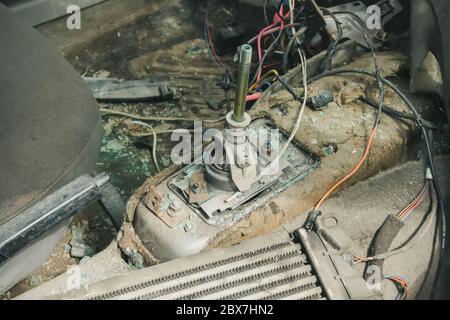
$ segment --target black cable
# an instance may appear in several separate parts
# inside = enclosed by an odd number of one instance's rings
[[[376,72],[374,74],[366,70],[353,69],[327,70],[330,66],[332,57],[336,48],[333,48],[333,44],[337,46],[337,40],[329,47],[325,69],[326,71],[321,75],[314,77],[307,82],[311,83],[323,77],[347,73],[354,74],[361,74],[373,77],[377,80],[380,91],[382,95],[375,126],[379,123],[384,104],[384,92],[380,84],[386,85],[395,91],[406,104],[413,114],[415,118],[416,123],[421,130],[425,141],[427,155],[429,166],[433,176],[433,184],[437,194],[439,209],[439,217],[438,222],[441,226],[441,232],[442,242],[439,263],[437,273],[438,275],[434,281],[432,297],[435,296],[438,283],[443,271],[443,264],[447,255],[446,249],[448,240],[447,238],[445,209],[443,202],[443,196],[438,179],[430,138],[428,134],[431,133],[431,129],[427,128],[424,121],[407,96],[394,84],[388,80],[382,77],[377,62],[373,45],[370,41],[365,31],[363,31],[365,40],[374,57]],[[320,9],[330,15],[336,23],[337,28],[341,24],[335,15],[325,8]],[[364,26],[364,30],[366,30],[365,25],[360,19],[356,20]]]
[[[276,11],[276,15],[283,21],[287,21],[284,19],[285,18],[281,16],[279,12],[280,12],[281,8],[284,4],[284,0],[280,0],[279,4],[278,5]]]
[[[267,2],[270,0],[265,0],[263,4],[263,8],[265,21],[267,26],[271,24],[268,17],[267,10]],[[276,39],[274,35],[272,33],[271,35],[274,40]]]
[[[358,18],[357,21],[364,27],[362,32],[366,43],[371,52],[374,62],[375,73],[379,91],[381,96],[380,100],[379,111],[376,123],[377,126],[379,122],[381,117],[384,102],[384,95],[385,95],[383,82],[381,79],[381,70],[379,67],[376,55],[375,49],[368,36],[366,32],[366,28],[363,22],[357,15],[353,14]],[[326,72],[332,70],[332,59],[336,50],[337,46],[342,39],[343,35],[343,31],[341,23],[334,13],[328,9],[323,7],[319,7],[323,12],[331,17],[334,21],[336,25],[337,32],[337,36],[334,42],[331,43],[327,51],[327,55],[324,68]]]
[[[442,277],[442,273],[445,271],[443,267],[445,261],[446,261],[448,253],[446,251],[448,246],[447,241],[447,218],[445,214],[445,209],[443,199],[443,194],[442,194],[439,182],[437,179],[437,172],[433,157],[432,145],[430,142],[430,135],[432,135],[432,130],[421,126],[423,134],[425,137],[427,154],[430,160],[430,167],[434,180],[436,192],[438,195],[438,201],[440,210],[439,218],[437,222],[441,229],[441,235],[442,239],[441,248],[439,259],[438,266],[436,273],[437,275],[434,280],[432,294],[433,299],[436,295],[439,281]]]
[[[286,50],[283,54],[282,65],[283,70],[285,73],[289,70],[287,70],[288,66],[288,57],[292,49],[292,47],[294,43],[298,38],[299,36],[303,35],[306,31],[305,27],[304,27],[294,33],[293,35],[289,42]]]
[[[255,74],[250,83],[252,83],[252,84],[256,82],[259,70],[263,68],[263,65],[265,61],[268,56],[273,50],[275,46],[279,41],[284,30],[280,29],[280,30],[277,36],[270,46],[267,49],[262,58],[260,64],[259,62],[258,67],[256,70]]]
[[[381,71],[380,67],[379,67],[374,47],[369,43],[369,40],[367,35],[364,31],[364,37],[366,42],[370,48],[374,62],[375,73],[375,77],[377,81],[378,89],[380,93],[380,98],[378,110],[377,117],[375,121],[374,128],[375,128],[379,125],[381,121],[382,111],[384,105],[385,93],[384,84],[382,80]]]
[[[420,128],[422,132],[426,146],[426,150],[429,167],[433,176],[433,183],[437,194],[439,207],[438,223],[441,227],[441,235],[442,239],[440,257],[437,272],[438,275],[434,281],[432,297],[434,297],[436,293],[436,289],[443,270],[443,264],[447,256],[446,248],[448,244],[446,220],[443,194],[438,179],[438,174],[436,168],[435,162],[429,135],[429,130],[423,124],[423,119],[408,97],[394,84],[381,76],[383,83],[395,91],[398,96],[404,101],[413,114],[417,124]],[[315,77],[309,79],[308,83],[316,81],[324,77],[333,76],[343,74],[357,74],[369,76],[377,79],[377,75],[366,70],[356,69],[339,69],[328,71]]]
[[[347,14],[353,16],[360,25],[364,31],[362,32],[366,33],[367,31],[371,31],[367,28],[367,26],[364,20],[356,14],[352,12],[348,11],[334,11],[333,13],[334,15],[339,14]],[[368,46],[373,46],[373,44],[371,41],[369,44],[368,39],[366,39],[366,42]]]
[[[265,52],[259,64],[255,74],[250,83],[255,83],[257,79],[257,75],[260,69],[262,69],[265,61],[269,55],[270,54],[271,54],[274,49],[275,45],[280,41],[282,33],[286,30],[280,29],[279,33],[278,34],[274,39],[274,40]],[[283,0],[281,0],[278,5],[277,10],[276,8],[277,15],[281,18],[279,14],[280,9],[283,4]],[[285,51],[283,54],[283,61],[284,61],[286,53]],[[291,49],[292,47],[292,42],[290,45]],[[286,51],[289,53],[290,49]],[[285,21],[285,19],[282,20]],[[292,38],[295,39],[295,37]]]
[[[337,47],[337,46],[342,39],[343,35],[343,30],[340,22],[336,16],[329,10],[326,8],[320,8],[323,12],[329,15],[334,21],[336,25],[337,31],[337,35],[335,41],[331,42],[328,49],[327,50],[327,56],[325,62],[324,71],[328,71],[332,69],[332,60]]]
[[[302,5],[298,11],[294,18],[294,21],[297,21],[300,17],[300,16],[306,12],[305,17],[304,15],[303,20],[305,20],[309,18],[310,16],[311,15],[307,13],[306,7],[304,3],[302,3]],[[315,16],[314,14],[313,16]]]
[[[434,230],[433,238],[432,243],[432,248],[430,257],[426,270],[427,270],[423,278],[423,280],[420,287],[417,291],[416,297],[420,298],[427,282],[429,277],[432,272],[433,267],[435,259],[436,249],[436,245],[439,239],[438,238],[439,226],[440,225],[436,224]]]
[[[403,120],[414,121],[417,119],[412,115],[410,115],[403,112],[398,111],[386,105],[383,105],[382,111],[389,116],[397,120]],[[364,97],[360,97],[358,100],[374,108],[378,108],[378,104]]]
[[[365,70],[353,69],[349,69],[331,70],[332,66],[332,58],[335,52],[337,46],[342,37],[342,28],[340,23],[336,16],[325,7],[320,9],[332,17],[336,24],[338,35],[335,41],[329,46],[325,66],[325,72],[318,76],[309,79],[307,83],[311,83],[321,78],[341,74],[360,74],[376,78],[381,97],[377,115],[375,122],[375,128],[379,124],[383,110],[386,109],[384,105],[384,85],[386,85],[396,92],[399,96],[406,104],[413,114],[414,119],[421,130],[425,141],[427,155],[429,166],[433,176],[433,184],[437,195],[439,208],[438,223],[441,227],[442,242],[439,263],[437,272],[438,276],[434,279],[433,291],[432,296],[435,297],[438,282],[442,275],[443,269],[443,264],[447,255],[446,250],[447,244],[445,207],[443,203],[443,195],[440,187],[431,144],[429,134],[431,130],[427,128],[424,121],[408,97],[394,84],[381,76],[381,71],[377,62],[375,50],[365,31],[363,31],[364,37],[367,44],[371,51],[375,64],[375,74]],[[357,21],[366,29],[364,24],[358,16]],[[292,94],[294,90],[289,90],[289,86],[280,81]]]
[[[293,96],[294,100],[296,100],[300,102],[301,103],[303,103],[303,99],[296,93],[293,87],[292,87],[286,82],[278,75],[277,74],[276,78],[280,83],[283,87],[284,86],[287,91]]]
[[[407,114],[403,112],[398,111],[386,105],[384,105],[382,111],[387,115],[396,120],[400,121],[405,124],[409,125],[410,124],[406,121],[411,121],[416,122],[416,118],[413,115]],[[438,132],[446,133],[447,131],[434,123],[430,121],[422,120],[422,124],[428,129],[430,129],[434,131],[440,131]],[[378,104],[364,97],[360,97],[358,100],[372,107],[377,108],[378,108]]]

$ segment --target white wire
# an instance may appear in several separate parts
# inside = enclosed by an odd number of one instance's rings
[[[304,94],[303,103],[300,110],[295,126],[290,136],[281,150],[278,154],[266,168],[260,172],[260,174],[256,177],[254,182],[256,182],[269,172],[272,168],[275,163],[278,162],[286,151],[288,147],[295,137],[300,127],[301,122],[303,118],[306,107],[306,103],[308,94],[307,73],[307,62],[305,57],[302,51],[300,51],[300,57],[303,75]]]
[[[290,22],[292,26],[291,28],[293,36],[295,36],[297,33],[294,23],[294,15],[295,1],[297,0],[289,0],[290,16]],[[297,36],[295,40],[300,47],[300,42]],[[299,55],[301,56],[302,54],[300,48],[298,48]]]
[[[308,94],[307,75],[307,63],[306,58],[303,53],[299,48],[298,50],[299,54],[302,68],[303,75],[304,95],[303,103],[300,110],[295,126],[290,136],[285,144],[281,150],[278,154],[265,169],[263,169],[255,179],[254,183],[258,181],[270,171],[271,171],[275,163],[279,161],[284,154],[297,133],[300,127],[301,122],[303,118],[306,107],[306,103]],[[290,16],[290,23],[293,25],[294,21],[294,14],[295,0],[289,0]],[[294,25],[292,27],[292,31],[295,36],[296,30]],[[298,38],[296,43],[299,43]]]
[[[295,0],[289,0],[290,17],[290,23],[293,24],[294,20],[294,14]],[[294,26],[292,26],[292,30],[295,31]],[[295,32],[294,33],[295,35]]]
[[[156,154],[157,140],[157,136],[156,132],[153,127],[149,124],[141,121],[131,121],[131,124],[134,124],[142,126],[148,128],[152,131],[153,137],[153,144],[152,153],[153,161],[158,172],[161,172],[160,168],[158,164]]]
[[[298,50],[302,68],[303,78],[304,94],[303,103],[300,110],[295,127],[283,148],[271,163],[268,167],[267,167],[259,174],[255,180],[255,182],[262,178],[266,174],[270,171],[275,163],[280,160],[283,155],[286,151],[288,147],[295,137],[300,127],[301,122],[303,118],[306,107],[306,103],[308,96],[307,71],[307,61],[305,56],[299,47]],[[290,18],[291,28],[294,36],[297,32],[294,25],[294,16],[295,0],[289,0]],[[300,46],[300,42],[297,37],[296,41]]]

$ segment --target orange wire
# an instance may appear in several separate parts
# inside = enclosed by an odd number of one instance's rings
[[[321,206],[327,198],[331,195],[343,184],[356,174],[359,170],[366,160],[370,152],[377,129],[377,127],[374,127],[371,134],[369,139],[363,156],[354,169],[347,175],[335,184],[319,201],[314,208],[315,211],[318,211]]]
[[[427,181],[424,186],[419,195],[414,201],[399,213],[397,217],[402,218],[408,215],[408,213],[412,211],[422,204],[426,197],[426,192],[429,187],[429,182]]]

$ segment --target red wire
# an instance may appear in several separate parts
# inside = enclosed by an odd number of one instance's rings
[[[262,68],[261,64],[262,60],[262,46],[261,41],[264,34],[266,32],[274,27],[278,26],[280,24],[279,30],[281,30],[285,28],[285,24],[283,18],[282,20],[276,13],[274,17],[274,22],[270,25],[262,29],[258,35],[257,47],[258,49],[258,58],[259,66],[257,76],[257,80],[258,82],[261,78],[262,74]],[[290,14],[290,12],[288,12],[285,16],[284,13],[284,8],[285,7],[281,6],[279,13],[280,16],[284,17],[284,19],[289,18]]]
[[[252,101],[258,100],[262,95],[262,94],[258,92],[250,95],[247,95],[246,100],[247,102]]]
[[[256,82],[260,81],[262,77],[262,72],[264,68],[262,65],[262,38],[274,32],[282,30],[293,25],[291,24],[285,25],[284,19],[290,18],[290,11],[285,15],[283,6],[281,6],[278,14],[274,14],[273,23],[267,26],[260,31],[257,37],[258,63],[259,61],[258,66]],[[246,101],[253,101],[258,99],[261,97],[261,93],[256,93],[248,96],[247,97]],[[253,43],[254,39],[252,39],[247,43]]]
[[[264,37],[274,33],[278,31],[280,31],[280,27],[273,27],[273,28],[268,30],[264,32],[262,36]],[[301,24],[297,23],[292,23],[294,24],[285,24],[283,29],[286,29],[294,26],[298,26]],[[258,40],[258,35],[257,35],[251,39],[246,43],[251,44]]]
[[[425,193],[420,200],[407,212],[403,214],[402,218],[403,220],[407,218],[410,214],[413,211],[417,208],[422,204],[426,197]]]
[[[205,26],[207,31],[208,39],[209,44],[211,48],[211,51],[214,57],[217,62],[222,68],[226,70],[228,69],[222,61],[218,55],[215,48],[214,44],[212,40],[212,36],[211,31],[209,27],[208,19],[205,16]]]
[[[409,214],[414,210],[421,205],[426,198],[426,192],[429,186],[429,182],[427,180],[427,182],[423,188],[418,196],[404,209],[399,213],[398,217],[402,219],[402,220],[406,219]]]
[[[408,295],[408,283],[404,280],[398,277],[392,276],[388,276],[390,277],[385,277],[388,279],[396,283],[401,284],[399,285],[403,288],[403,292],[402,299],[405,300],[406,300]]]
[[[262,50],[261,41],[263,33],[274,26],[274,24],[271,25],[266,27],[259,33],[258,38],[257,46],[258,50],[258,59],[259,63],[261,63],[262,57]],[[258,69],[257,81],[259,81],[261,77],[261,68]]]
[[[422,190],[418,196],[406,207],[400,212],[399,217],[402,217],[405,213],[410,212],[413,207],[415,206],[422,196],[424,192],[424,189],[422,189]]]

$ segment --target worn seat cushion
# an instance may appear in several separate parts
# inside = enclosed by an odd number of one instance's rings
[[[51,192],[79,175],[92,172],[99,152],[102,134],[101,120],[96,102],[81,78],[57,50],[52,47],[38,32],[15,17],[7,8],[0,4],[0,222],[0,226]]]

